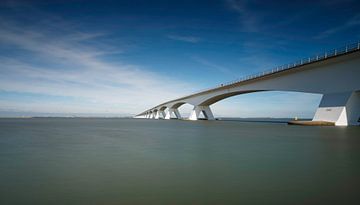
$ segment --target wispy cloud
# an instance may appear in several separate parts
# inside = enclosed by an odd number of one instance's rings
[[[198,56],[192,56],[191,59],[200,64],[215,71],[219,72],[223,74],[229,75],[233,75],[233,72],[229,69],[227,67],[216,64],[206,59],[202,58]]]
[[[149,71],[142,67],[121,62],[106,61],[99,57],[115,51],[114,47],[103,45],[99,47],[93,41],[104,34],[84,32],[72,29],[64,29],[62,24],[54,34],[46,23],[40,26],[20,26],[15,23],[2,20],[0,22],[0,44],[9,45],[17,49],[16,53],[12,55],[5,55],[0,53],[0,59],[2,63],[0,71],[0,91],[24,93],[31,93],[52,96],[70,97],[76,99],[81,99],[76,103],[59,103],[55,102],[47,103],[36,102],[32,103],[0,100],[1,110],[5,111],[9,110],[47,112],[65,112],[69,113],[88,112],[92,113],[96,112],[128,113],[135,114],[163,101],[182,95],[192,90],[189,85]],[[61,109],[53,109],[60,106]]]
[[[240,16],[241,23],[242,27],[243,30],[247,32],[255,32],[259,31],[259,14],[255,14],[248,6],[248,1],[244,0],[226,0],[226,2],[229,8],[234,11],[238,13]]]
[[[324,31],[320,33],[316,36],[315,35],[315,39],[322,39],[334,34],[347,30],[360,25],[360,15],[355,15],[347,21],[341,25],[334,27],[331,28]]]
[[[174,35],[173,35],[169,35],[166,37],[173,40],[180,41],[190,43],[197,43],[201,41],[201,39],[197,37],[191,36]]]

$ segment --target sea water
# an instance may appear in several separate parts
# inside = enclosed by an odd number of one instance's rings
[[[102,204],[262,204],[360,204],[360,127],[320,127],[290,126],[284,123],[224,121],[197,121],[87,118],[32,118],[28,119],[0,119],[0,205],[23,204],[57,204],[61,205]]]

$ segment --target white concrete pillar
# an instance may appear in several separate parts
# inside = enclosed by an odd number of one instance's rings
[[[163,111],[165,110],[160,110],[160,118],[164,119],[166,116],[165,112]]]
[[[159,110],[155,112],[155,117],[153,118],[158,119],[159,119],[160,115],[160,111]]]
[[[210,120],[215,120],[215,119],[211,110],[209,106],[194,106],[194,107],[189,118],[189,120],[198,120],[201,113],[203,113],[203,114],[205,118],[205,119]]]
[[[165,119],[169,120],[170,118],[171,120],[171,114],[170,107],[166,112]]]
[[[165,119],[171,119],[172,112],[173,113],[174,113],[177,119],[181,119],[181,116],[177,108],[169,108],[166,113]]]
[[[181,119],[182,118],[178,109],[174,109],[174,113],[177,119]]]
[[[155,113],[151,112],[149,118],[149,119],[153,119],[154,118],[154,114]]]
[[[334,122],[336,126],[359,125],[360,115],[360,91],[355,92],[333,93],[323,95],[322,99],[313,119],[313,121],[321,121]]]

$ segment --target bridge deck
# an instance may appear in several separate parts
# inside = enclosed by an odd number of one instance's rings
[[[142,115],[146,112],[170,103],[196,96],[203,94],[221,89],[229,88],[233,86],[237,86],[244,83],[265,77],[295,69],[301,69],[301,67],[318,62],[323,61],[337,57],[349,54],[355,52],[360,51],[360,42],[344,46],[340,48],[335,49],[319,54],[306,58],[301,59],[297,61],[283,65],[258,73],[249,75],[217,86],[199,91],[192,94],[162,103],[154,107],[143,112],[138,115]]]

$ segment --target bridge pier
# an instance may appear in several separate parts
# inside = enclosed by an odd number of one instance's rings
[[[159,119],[160,115],[160,112],[158,111],[155,112],[155,117],[153,118],[158,119]]]
[[[165,118],[166,116],[165,112],[163,110],[159,110],[155,112],[155,117],[153,118],[158,119]]]
[[[180,113],[177,108],[169,108],[166,113],[165,119],[171,119],[172,112],[173,113],[174,113],[177,119],[181,119],[181,117]]]
[[[322,98],[319,106],[316,111],[313,121],[322,121],[333,122],[336,126],[359,125],[360,115],[360,91],[353,92],[348,92],[336,93],[324,94]]]
[[[165,110],[159,110],[160,114],[159,113],[160,118],[165,119],[166,115],[167,114],[163,111]]]
[[[210,120],[215,120],[215,119],[211,110],[209,106],[194,106],[194,107],[189,118],[189,120],[198,120],[201,113],[203,113],[203,114],[205,118],[205,119]]]

